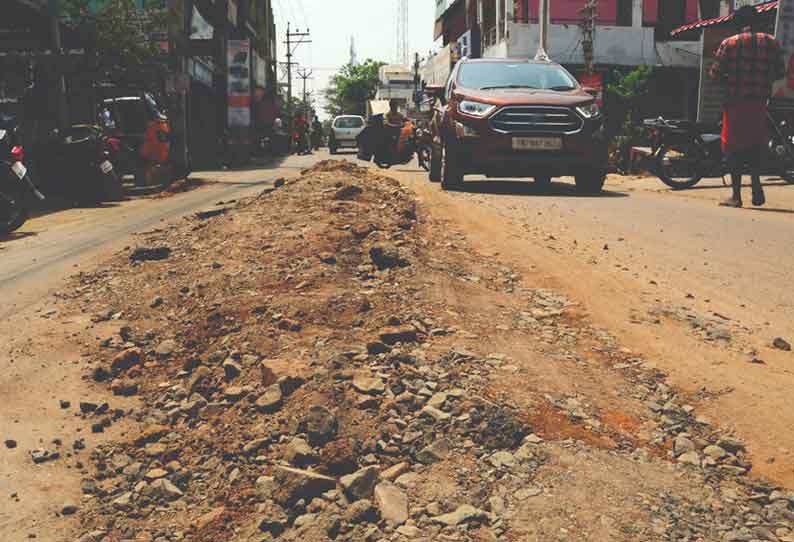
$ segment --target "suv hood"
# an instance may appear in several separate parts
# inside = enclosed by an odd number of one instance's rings
[[[460,88],[455,90],[456,97],[461,100],[472,100],[498,106],[516,105],[574,107],[592,102],[595,98],[581,89],[570,91],[554,91],[542,89],[501,89],[485,90]]]

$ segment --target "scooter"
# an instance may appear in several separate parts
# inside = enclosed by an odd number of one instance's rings
[[[15,231],[24,224],[29,215],[33,199],[44,200],[45,198],[32,181],[28,168],[24,163],[25,155],[23,147],[17,143],[14,130],[0,129],[0,234],[5,235]]]

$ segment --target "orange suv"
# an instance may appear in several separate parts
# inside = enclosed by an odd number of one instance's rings
[[[533,177],[538,184],[549,184],[552,177],[573,176],[579,193],[598,194],[604,186],[608,153],[601,112],[593,96],[580,86],[574,77],[559,64],[521,59],[469,59],[463,58],[454,68],[445,87],[426,87],[426,92],[438,99],[432,125],[433,149],[431,158],[430,179],[448,190],[462,187],[465,174],[483,174],[489,177]]]

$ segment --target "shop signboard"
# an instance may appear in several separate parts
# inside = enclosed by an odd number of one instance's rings
[[[227,48],[228,52],[228,72],[227,76],[228,82],[227,92],[228,98],[228,127],[233,128],[248,128],[251,123],[251,105],[250,40],[229,40]]]

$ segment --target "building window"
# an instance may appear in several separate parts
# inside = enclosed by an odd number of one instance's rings
[[[659,3],[659,23],[665,28],[674,29],[686,23],[686,6],[687,0],[665,0]]]
[[[700,19],[710,19],[719,17],[720,13],[720,0],[699,0],[700,12]]]
[[[617,0],[617,11],[616,26],[632,26],[633,20],[633,0]]]

